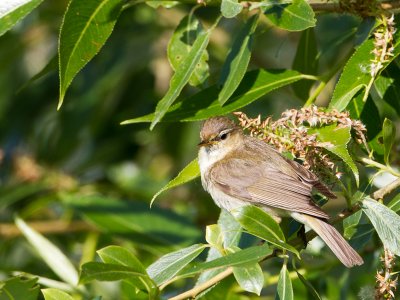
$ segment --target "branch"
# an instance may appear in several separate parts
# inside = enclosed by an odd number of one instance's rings
[[[44,221],[30,222],[29,226],[42,234],[51,234],[71,232],[94,231],[95,229],[84,221],[77,221],[69,222],[57,220],[53,221]],[[9,238],[13,238],[21,235],[20,231],[16,225],[11,223],[0,224],[0,237]]]

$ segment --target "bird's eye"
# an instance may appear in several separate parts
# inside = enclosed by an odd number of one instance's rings
[[[229,133],[224,133],[220,135],[220,139],[223,140],[225,140],[227,138],[228,134]]]

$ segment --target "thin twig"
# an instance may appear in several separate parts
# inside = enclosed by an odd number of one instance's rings
[[[233,268],[229,266],[226,270],[220,273],[209,280],[183,293],[171,298],[168,299],[171,300],[181,300],[191,298],[193,298],[200,293],[210,287],[227,277],[233,273]]]
[[[83,221],[77,221],[69,222],[58,220],[52,221],[45,221],[29,222],[29,226],[35,230],[43,234],[54,234],[72,232],[91,231],[95,231],[95,229],[87,223]],[[0,237],[9,238],[13,238],[21,235],[20,231],[16,225],[12,223],[6,223],[0,224]]]

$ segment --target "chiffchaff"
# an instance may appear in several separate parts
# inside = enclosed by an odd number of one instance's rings
[[[203,187],[210,194],[217,205],[229,211],[251,204],[262,208],[279,222],[282,217],[290,217],[308,226],[316,232],[325,242],[342,263],[347,267],[363,264],[363,260],[334,227],[327,222],[329,216],[311,200],[312,187],[316,189],[329,198],[336,198],[334,194],[312,173],[296,162],[285,158],[281,154],[264,142],[258,139],[244,135],[242,129],[229,119],[225,117],[216,117],[207,120],[203,123],[200,134],[199,162]]]

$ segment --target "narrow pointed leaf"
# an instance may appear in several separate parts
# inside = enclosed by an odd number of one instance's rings
[[[136,271],[132,268],[121,265],[95,262],[89,262],[82,265],[81,270],[79,283],[84,284],[94,280],[103,281],[115,281],[128,278],[135,277],[142,277],[146,276],[141,273]]]
[[[71,285],[76,286],[78,282],[78,273],[77,271],[70,261],[67,256],[62,253],[60,249],[39,233],[30,227],[20,218],[16,218],[15,222],[17,226],[25,237],[43,260],[53,271],[60,278]]]
[[[186,57],[181,63],[176,70],[174,74],[171,79],[169,89],[164,97],[157,104],[155,112],[154,117],[151,124],[150,129],[153,129],[156,124],[162,119],[170,107],[177,98],[191,77],[197,65],[201,59],[204,52],[208,44],[210,35],[212,30],[211,29],[201,32],[197,37],[190,51]]]
[[[222,68],[221,77],[219,83],[222,87],[222,88],[218,96],[218,100],[222,106],[226,103],[231,95],[232,95],[239,85],[245,74],[250,60],[253,36],[253,34],[257,26],[259,14],[256,14],[251,17],[241,29],[233,44],[231,49]]]
[[[301,31],[306,29],[310,27],[314,27],[316,23],[315,14],[313,10],[308,3],[304,0],[293,0],[292,4],[278,4],[274,5],[270,8],[267,8],[264,12],[269,20],[274,24],[279,27],[286,30],[293,31]]]
[[[41,290],[43,294],[45,300],[74,300],[74,298],[67,293],[58,289],[52,288],[46,288],[48,289],[43,289]]]
[[[260,246],[255,246],[244,249],[236,252],[230,253],[224,256],[220,257],[214,259],[206,262],[200,263],[190,267],[183,272],[179,274],[179,277],[186,277],[195,275],[206,270],[210,270],[214,269],[223,268],[231,266],[243,266],[255,263],[260,261],[269,255],[273,252],[271,248],[267,245]]]
[[[289,275],[286,264],[285,263],[282,267],[279,277],[278,281],[277,290],[278,299],[281,300],[290,300],[294,299],[292,283],[290,278]]]
[[[159,286],[169,280],[174,276],[200,254],[204,250],[207,245],[201,244],[196,244],[189,247],[167,254],[162,257],[147,268],[147,271],[149,275],[156,283]]]
[[[316,75],[318,71],[318,51],[314,28],[310,28],[304,31],[303,30],[300,40],[298,44],[296,53],[292,67],[291,68],[304,74]],[[293,89],[296,95],[302,99],[307,99],[309,95],[310,90],[314,82],[309,80],[305,81],[297,82],[293,84]]]
[[[194,42],[200,33],[205,32],[200,22],[195,15],[191,14],[182,19],[173,34],[168,45],[168,57],[170,64],[174,71],[178,70],[179,65],[184,61],[189,54]],[[195,68],[189,80],[189,84],[193,86],[199,86],[204,84],[209,76],[208,55],[207,49],[204,49],[200,59]]]
[[[318,293],[309,281],[300,273],[296,270],[296,272],[298,277],[306,288],[313,297],[316,300],[322,300],[319,294]]]
[[[389,156],[393,145],[395,141],[396,132],[396,128],[392,121],[388,119],[385,118],[383,125],[382,132],[383,136],[384,148],[384,162],[389,165]]]
[[[257,207],[253,206],[247,205],[236,210],[232,212],[237,221],[250,233],[271,243],[281,248],[292,252],[299,256],[298,251],[292,246],[286,243],[285,242],[285,237],[280,227],[276,221],[269,215],[261,209]]]
[[[151,201],[150,206],[152,205],[155,200],[159,195],[165,191],[183,184],[195,179],[196,178],[200,176],[200,171],[197,159],[195,159],[189,163],[179,174],[160,190],[154,195]]]
[[[264,282],[264,277],[262,269],[258,263],[252,263],[254,264],[249,264],[245,266],[239,266],[233,267],[233,273],[237,282],[243,290],[254,293],[260,295]]]
[[[316,133],[318,139],[321,143],[321,146],[339,157],[349,166],[355,178],[357,185],[359,184],[359,174],[358,169],[354,161],[347,150],[347,146],[351,138],[350,127],[338,127],[335,125],[330,125],[319,128],[311,129],[310,128],[309,133]]]
[[[238,88],[225,105],[221,107],[218,98],[219,89],[216,85],[207,88],[189,98],[170,107],[164,117],[162,121],[194,121],[203,120],[213,116],[226,114],[237,110],[249,104],[272,91],[278,88],[289,84],[304,78],[305,76],[295,71],[289,70],[272,70],[268,71],[262,70],[255,70],[246,73]],[[122,125],[134,123],[150,122],[154,119],[154,114],[150,114],[145,116],[124,121]]]
[[[356,50],[353,55],[348,61],[345,66],[338,82],[336,86],[329,106],[332,110],[334,108],[340,111],[344,110],[357,92],[365,88],[372,78],[371,73],[371,62],[374,58],[373,51],[375,47],[373,38],[363,42]],[[384,70],[390,63],[390,62],[400,54],[400,41],[398,37],[400,37],[400,33],[396,31],[395,38],[395,43],[393,53],[383,65],[382,70]]]
[[[59,38],[59,64],[60,92],[58,109],[61,107],[65,94],[73,79],[76,75],[101,49],[110,35],[115,25],[123,6],[124,2],[120,0],[103,0],[91,1],[71,0],[64,17]]]
[[[44,1],[42,0],[25,0],[21,1],[0,1],[0,36],[1,36],[15,25],[19,21],[21,20],[40,4]]]
[[[386,247],[392,252],[398,256],[400,256],[400,216],[390,209],[377,201],[367,197],[362,202],[363,206],[363,210],[368,217],[378,234],[381,240]]]

